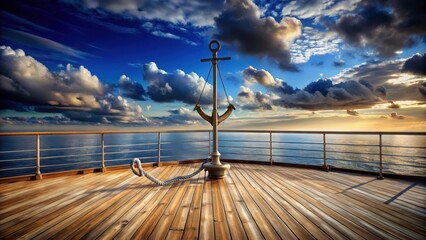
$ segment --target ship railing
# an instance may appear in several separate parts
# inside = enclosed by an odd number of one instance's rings
[[[144,163],[160,166],[162,163],[174,161],[203,160],[208,157],[211,151],[212,135],[210,131],[204,130],[199,130],[187,131],[107,131],[85,132],[4,132],[0,133],[0,179],[11,178],[22,176],[41,179],[42,175],[70,171],[78,172],[93,171],[105,171],[109,168],[128,166],[132,158],[137,157]],[[352,132],[330,131],[266,131],[244,130],[222,130],[219,135],[219,149],[223,161],[233,161],[256,162],[281,165],[308,166],[317,166],[327,171],[331,168],[377,173],[378,178],[383,178],[384,174],[396,174],[426,177],[426,132]],[[394,141],[395,136],[411,137],[410,143],[416,143],[413,145],[401,144],[401,141]],[[64,136],[72,140],[63,142]],[[32,146],[24,149],[19,146]],[[87,138],[85,141],[78,138]],[[24,138],[19,142],[19,137]]]

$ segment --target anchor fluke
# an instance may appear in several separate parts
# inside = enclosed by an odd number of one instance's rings
[[[218,123],[219,124],[225,120],[231,115],[233,110],[236,110],[235,106],[233,104],[229,104],[227,110],[223,115],[219,116]]]
[[[196,110],[201,117],[212,125],[213,125],[213,118],[210,116],[209,116],[204,112],[199,104],[197,104],[194,109],[195,112]]]

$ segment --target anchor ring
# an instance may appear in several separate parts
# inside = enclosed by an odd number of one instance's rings
[[[216,40],[212,40],[209,45],[209,48],[211,52],[218,52],[220,49],[220,45],[218,41]],[[216,44],[216,48],[213,48],[214,44]]]

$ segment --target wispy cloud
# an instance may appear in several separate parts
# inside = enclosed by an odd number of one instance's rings
[[[168,28],[172,30],[178,29],[179,31],[183,31],[179,28],[173,25],[168,24],[165,28],[162,24],[154,24],[151,22],[145,22],[142,26],[143,28],[153,35],[158,37],[165,38],[180,40],[186,43],[186,44],[195,46],[198,44],[193,41],[187,39],[170,32],[167,32],[166,28]]]
[[[0,10],[0,14],[2,17],[4,22],[2,24],[5,26],[9,25],[11,22],[18,23],[19,23],[20,27],[28,27],[39,31],[48,32],[53,32],[52,30],[46,27],[40,25],[28,20],[25,18],[12,14],[6,11]]]
[[[103,13],[107,13],[116,15],[120,15],[125,18],[134,18],[146,20],[159,20],[170,23],[177,24],[189,24],[198,27],[212,26],[214,17],[218,15],[222,9],[223,3],[222,1],[210,1],[196,0],[192,1],[176,0],[144,1],[135,0],[121,1],[120,2],[112,1],[93,0],[89,1],[69,0],[65,1],[79,7],[82,11],[93,10]]]
[[[37,48],[39,49],[52,51],[76,58],[83,59],[93,55],[82,51],[81,51],[52,40],[29,33],[21,31],[3,27],[1,28],[2,32],[1,37],[4,39],[16,42],[31,47]]]

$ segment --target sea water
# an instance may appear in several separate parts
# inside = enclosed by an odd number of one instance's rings
[[[326,134],[325,145],[322,134],[306,134],[272,133],[272,161],[277,162],[320,166],[324,164],[324,146],[326,150],[326,164],[342,168],[379,172],[380,153],[379,140],[379,135]],[[144,162],[157,162],[159,154],[161,162],[197,159],[207,159],[213,147],[209,142],[213,137],[211,133],[205,132],[177,133],[154,133],[132,134],[104,134],[105,167],[130,164],[133,158],[138,157]],[[40,135],[41,173],[101,167],[101,134],[68,134],[66,135]],[[382,140],[383,171],[391,173],[426,176],[426,136],[396,135],[383,135]],[[30,175],[35,173],[36,145],[36,136],[7,136],[0,138],[0,177],[7,177],[21,175]],[[270,133],[236,133],[220,132],[219,137],[219,150],[222,159],[232,159],[267,162],[271,161],[270,148]],[[158,152],[158,141],[160,136],[161,146]]]

